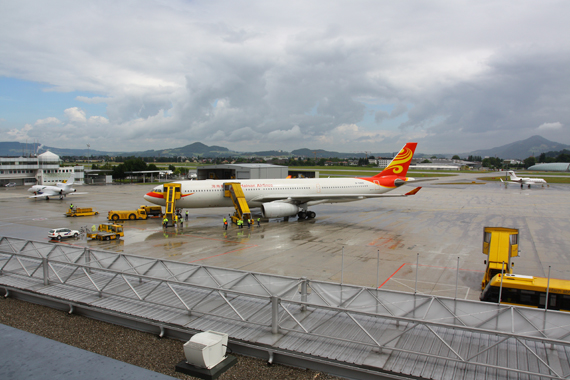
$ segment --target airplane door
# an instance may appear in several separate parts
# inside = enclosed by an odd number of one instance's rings
[[[316,191],[317,193],[321,193],[321,188],[320,184],[317,183],[316,186]]]

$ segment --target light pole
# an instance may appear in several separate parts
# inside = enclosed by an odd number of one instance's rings
[[[90,144],[87,144],[88,152],[88,164],[90,162],[89,157],[89,152]]]

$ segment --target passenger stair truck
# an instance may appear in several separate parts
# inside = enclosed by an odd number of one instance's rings
[[[163,185],[164,191],[166,195],[165,217],[172,223],[174,222],[174,216],[176,209],[176,200],[179,200],[181,197],[181,183],[168,183]]]
[[[519,252],[518,248],[519,230],[515,229],[498,227],[485,227],[483,239],[483,253],[487,255],[489,259],[485,260],[486,268],[482,283],[482,291],[496,274],[512,274],[513,263],[511,263],[511,259],[518,256]]]
[[[224,197],[231,197],[236,211],[231,218],[233,222],[237,224],[237,220],[246,220],[251,219],[251,213],[241,186],[240,182],[229,182],[224,184]]]
[[[105,224],[100,224],[97,231],[89,232],[85,235],[90,239],[105,240],[105,241],[118,239],[124,236],[123,227],[122,225],[111,223],[103,223]]]

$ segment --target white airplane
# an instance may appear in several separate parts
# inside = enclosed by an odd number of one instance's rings
[[[28,189],[28,192],[35,194],[29,198],[36,198],[45,197],[47,201],[51,197],[59,196],[59,199],[63,199],[67,195],[72,193],[77,194],[86,194],[84,193],[77,193],[75,189],[71,187],[74,181],[72,180],[71,182],[63,183],[57,183],[56,186],[39,185],[35,185]]]
[[[520,185],[522,189],[524,185],[528,185],[528,189],[529,187],[530,189],[532,184],[540,184],[543,186],[548,183],[543,179],[541,178],[522,178],[517,176],[514,171],[507,171],[507,175],[510,177],[510,181],[503,182],[502,178],[500,182],[507,183],[515,183],[520,184]]]
[[[357,201],[368,198],[387,197],[403,197],[416,194],[422,187],[418,187],[405,194],[383,194],[403,185],[432,179],[417,179],[406,177],[407,171],[418,143],[407,143],[392,161],[382,172],[370,177],[348,178],[288,179],[215,180],[197,180],[178,181],[181,185],[181,198],[176,201],[176,208],[183,208],[233,207],[232,199],[224,196],[224,184],[228,182],[240,182],[247,202],[250,208],[260,207],[262,214],[265,218],[284,218],[297,215],[301,219],[311,219],[316,216],[315,212],[309,211],[307,207],[319,204]],[[144,196],[145,200],[158,205],[165,206],[165,193],[162,185],[154,188]]]

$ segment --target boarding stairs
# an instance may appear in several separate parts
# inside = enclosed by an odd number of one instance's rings
[[[181,183],[168,183],[163,185],[164,191],[166,193],[165,216],[171,223],[174,219],[174,215],[176,210],[176,200],[181,198]]]
[[[250,209],[245,198],[245,195],[242,188],[240,182],[228,182],[224,184],[224,197],[231,197],[236,211],[231,218],[232,222],[237,224],[237,220],[247,220],[252,218]]]

